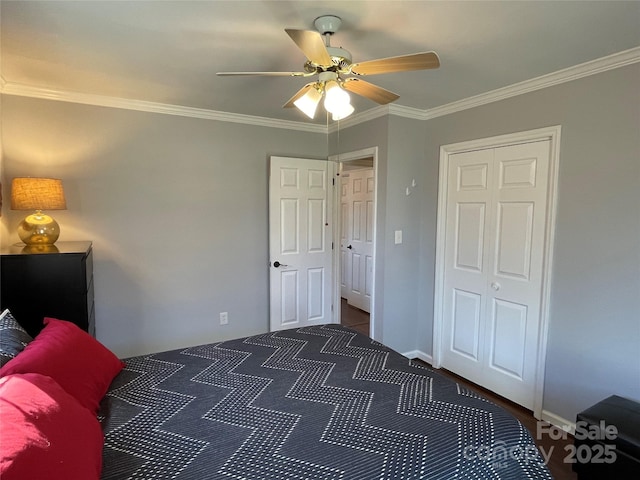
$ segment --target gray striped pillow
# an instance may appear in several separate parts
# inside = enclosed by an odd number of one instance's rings
[[[27,344],[34,339],[20,326],[8,309],[5,309],[0,316],[0,367],[13,358],[25,348]]]

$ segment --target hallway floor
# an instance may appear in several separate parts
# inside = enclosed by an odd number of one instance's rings
[[[341,301],[341,324],[368,336],[370,329],[369,325],[370,319],[370,315],[366,312],[348,304],[346,299],[342,298]]]

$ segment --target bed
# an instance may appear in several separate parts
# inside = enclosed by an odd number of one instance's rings
[[[552,478],[528,432],[516,419],[491,402],[435,372],[408,359],[364,335],[335,324],[281,331],[121,360],[98,341],[72,323],[45,317],[43,330],[33,339],[8,311],[0,313],[0,477],[4,480],[45,479],[49,480],[202,479],[311,480],[437,479]]]
[[[338,325],[323,325],[276,332],[126,359],[126,366],[115,378],[101,404],[100,418],[105,435],[101,479],[330,479],[362,480],[383,479],[510,479],[551,477],[528,431],[507,412],[475,393],[359,333]]]

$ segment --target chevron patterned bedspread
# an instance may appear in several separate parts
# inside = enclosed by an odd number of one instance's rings
[[[431,370],[418,365],[370,338],[338,325],[324,325],[270,333],[234,340],[126,359],[127,366],[114,381],[103,404],[105,439],[102,479],[286,479],[309,480],[432,479],[551,478],[527,430],[517,420],[497,406]]]

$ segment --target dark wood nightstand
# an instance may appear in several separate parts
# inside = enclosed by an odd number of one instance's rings
[[[0,305],[2,309],[9,308],[17,321],[34,337],[43,327],[43,317],[52,317],[73,322],[95,337],[92,242],[86,241],[81,242],[58,242],[48,249],[39,246],[29,247],[19,244],[0,249]]]

